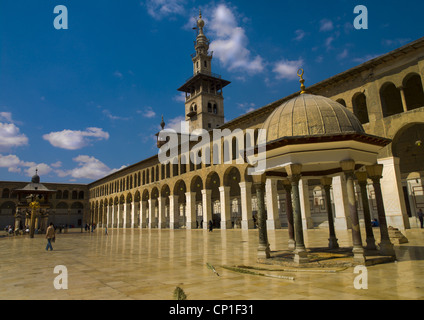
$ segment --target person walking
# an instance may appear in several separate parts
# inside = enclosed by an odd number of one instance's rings
[[[422,209],[420,208],[418,212],[418,216],[421,226],[422,229],[424,226],[424,215]]]
[[[213,223],[211,219],[208,224],[209,229],[208,227],[210,233],[211,231],[212,233],[213,227]]]
[[[52,221],[47,229],[46,234],[47,243],[46,250],[47,252],[50,247],[51,252],[53,249],[52,245],[51,243],[55,237],[55,231]]]

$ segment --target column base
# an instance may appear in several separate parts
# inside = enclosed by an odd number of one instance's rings
[[[257,255],[258,259],[268,259],[272,256],[270,256],[270,251],[269,244],[265,246],[258,245]]]
[[[295,249],[294,252],[294,262],[298,264],[306,263],[309,262],[309,257],[308,259],[307,253],[305,249]]]
[[[396,257],[396,256],[393,244],[390,241],[384,240],[379,244],[380,249],[379,252],[381,255],[388,256]]]
[[[327,240],[329,240],[329,248],[332,249],[338,249],[339,247],[338,243],[338,239],[335,237],[331,237]]]
[[[295,244],[296,244],[295,240],[291,239],[289,240],[288,241],[288,249],[290,250],[294,250],[295,248]]]
[[[352,251],[353,255],[353,261],[356,263],[361,264],[365,264],[366,260],[364,253],[364,249],[361,247],[354,247]]]
[[[372,237],[367,237],[366,242],[367,243],[366,248],[368,250],[377,250],[377,247],[375,243],[375,239]]]

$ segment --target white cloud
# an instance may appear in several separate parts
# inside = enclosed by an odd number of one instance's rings
[[[174,96],[173,100],[177,101],[178,102],[184,102],[186,101],[185,94],[184,92],[183,92],[179,94],[175,96]]]
[[[337,58],[340,60],[345,59],[349,54],[349,53],[348,49],[344,49],[341,53],[337,55]]]
[[[57,162],[51,164],[50,166],[56,168],[58,168],[62,166],[62,162],[61,161],[57,161]]]
[[[76,168],[69,170],[55,170],[55,171],[59,177],[65,177],[69,176],[76,179],[91,179],[95,180],[113,173],[119,170],[124,168],[124,166],[118,169],[111,169],[106,165],[102,162],[94,157],[85,155],[80,155],[72,160],[78,163],[78,165]]]
[[[114,74],[114,76],[120,79],[123,79],[123,74],[121,72],[117,71],[115,71]]]
[[[19,128],[15,124],[11,123],[4,123],[0,122],[0,151],[8,150],[13,147],[23,146],[28,144],[28,139],[25,134],[21,134]],[[1,119],[7,120],[11,120],[11,113],[4,113],[1,115]]]
[[[306,35],[305,31],[304,31],[300,29],[299,29],[295,31],[296,37],[293,39],[296,41],[301,41]]]
[[[148,118],[152,118],[156,116],[156,114],[151,107],[146,107],[142,113],[143,113],[143,117]]]
[[[289,79],[287,80],[296,79],[297,77],[297,73],[299,69],[303,67],[304,62],[302,58],[298,60],[291,61],[287,60],[282,60],[278,62],[274,65],[273,72],[277,73],[276,78],[279,79]]]
[[[12,119],[12,114],[9,112],[0,112],[0,121],[13,122]]]
[[[22,172],[23,167],[26,175],[30,177],[34,175],[37,168],[38,170],[38,175],[45,175],[51,172],[52,168],[48,165],[43,163],[27,162],[20,160],[18,156],[10,154],[11,155],[4,156],[0,153],[0,167],[7,168],[9,172],[13,172],[18,173]]]
[[[183,15],[185,12],[185,0],[146,0],[144,4],[146,6],[148,14],[154,18],[159,20],[165,17],[176,15]]]
[[[238,26],[235,16],[231,10],[224,4],[220,4],[214,11],[211,21],[209,23],[209,27],[213,32],[217,38],[210,43],[210,50],[214,52],[214,56],[218,58],[223,65],[231,71],[246,71],[252,74],[263,72],[265,65],[261,56],[252,57],[250,50],[246,49],[249,41],[244,29]]]
[[[321,32],[325,32],[330,31],[334,29],[334,26],[332,21],[327,19],[324,19],[320,21],[320,30]]]
[[[109,133],[105,132],[100,128],[91,127],[83,131],[64,130],[59,132],[52,132],[48,134],[43,135],[43,139],[44,139],[50,142],[50,144],[56,147],[65,149],[70,150],[75,150],[80,149],[90,144],[94,140],[105,140],[109,139]]]

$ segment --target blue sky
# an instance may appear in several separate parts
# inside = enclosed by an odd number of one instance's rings
[[[192,61],[195,19],[200,7],[206,24],[205,30],[214,52],[213,71],[233,83],[224,89],[226,120],[232,119],[300,90],[296,70],[303,66],[307,86],[323,80],[422,37],[424,4],[421,0],[401,6],[398,1],[358,1],[346,0],[310,1],[244,0],[220,1],[168,0],[118,1],[46,0],[40,1],[0,0],[0,180],[28,181],[38,167],[43,182],[88,183],[123,167],[157,154],[154,135],[159,129],[162,114],[170,127],[184,117],[184,104],[177,89],[192,75]],[[352,26],[356,16],[353,11],[356,5],[365,5],[368,10],[368,30],[357,30]],[[53,11],[57,5],[65,5],[68,11],[68,30],[55,30],[53,23],[56,16]]]

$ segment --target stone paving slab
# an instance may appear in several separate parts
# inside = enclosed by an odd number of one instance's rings
[[[335,272],[292,272],[280,273],[294,276],[294,281],[232,271],[223,266],[259,266],[256,255],[258,236],[257,230],[215,230],[210,233],[203,230],[109,229],[109,235],[104,235],[103,230],[99,229],[93,233],[82,233],[78,230],[57,236],[53,251],[45,251],[46,242],[43,235],[36,235],[34,239],[24,236],[0,238],[0,299],[13,300],[93,300],[172,300],[174,289],[178,286],[182,288],[190,300],[286,300],[310,299],[331,300],[358,299],[424,299],[424,232],[418,229],[404,231],[409,243],[396,245],[397,262],[367,266],[368,278],[368,290],[359,290],[354,287],[355,274],[351,266]],[[319,229],[305,231],[306,248],[326,246],[329,232]],[[269,231],[270,247],[273,252],[286,250],[288,238],[286,229]],[[52,272],[57,265],[66,266],[68,273],[68,290],[56,290],[53,281],[59,275]],[[345,248],[351,246],[351,236],[349,231],[337,231],[338,243]],[[217,270],[219,277],[208,267],[208,263]]]

